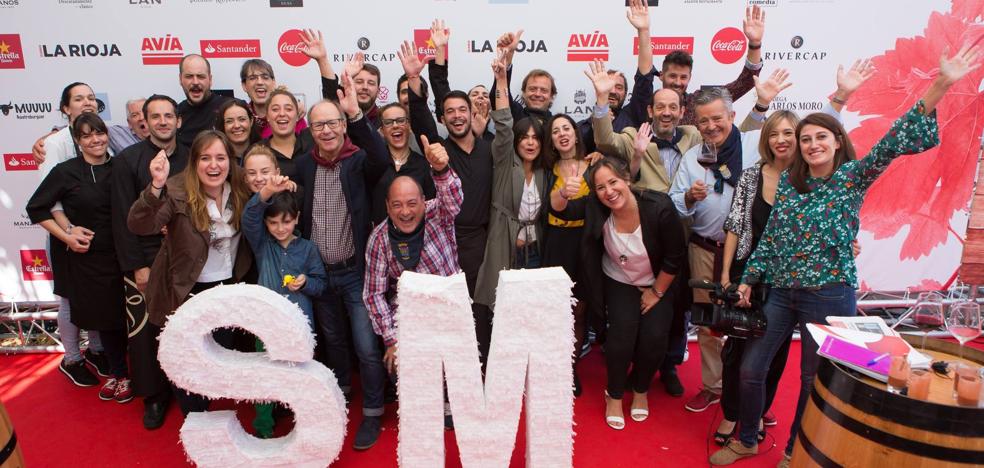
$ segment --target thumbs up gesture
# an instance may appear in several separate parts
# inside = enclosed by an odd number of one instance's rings
[[[421,135],[421,145],[425,156],[434,171],[439,172],[443,171],[447,166],[449,159],[446,148],[440,143],[436,143],[430,144],[426,136]]]
[[[570,174],[564,179],[564,186],[561,190],[561,196],[566,199],[569,199],[575,196],[580,190],[583,178],[577,171],[580,167],[580,164],[576,162],[571,168]]]

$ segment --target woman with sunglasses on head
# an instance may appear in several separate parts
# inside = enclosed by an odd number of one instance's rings
[[[765,400],[764,383],[772,357],[798,324],[802,330],[809,323],[825,323],[826,316],[853,316],[856,312],[857,275],[852,246],[860,225],[859,213],[867,190],[898,156],[926,151],[939,143],[936,107],[951,86],[979,66],[979,48],[965,45],[951,58],[946,51],[941,58],[937,76],[919,101],[901,117],[864,158],[857,159],[845,128],[834,118],[821,112],[806,116],[796,127],[796,150],[789,168],[781,175],[769,221],[747,264],[739,290],[742,305],[748,306],[753,284],[769,284],[771,288],[763,310],[768,322],[764,337],[748,340],[740,372],[741,383],[740,440],[733,440],[710,458],[711,464],[724,465],[758,453],[757,426]],[[787,466],[819,362],[818,345],[808,333],[803,333],[801,349],[801,385],[794,419],[781,466]]]

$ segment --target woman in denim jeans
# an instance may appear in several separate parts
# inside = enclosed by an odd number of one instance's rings
[[[823,323],[826,316],[850,316],[855,314],[856,268],[851,246],[860,225],[859,213],[866,191],[897,156],[922,152],[939,144],[935,107],[951,85],[978,67],[978,48],[965,45],[951,58],[941,57],[938,76],[923,96],[862,159],[857,159],[847,133],[837,120],[825,114],[812,114],[804,118],[796,127],[797,150],[790,167],[782,176],[769,222],[760,241],[748,262],[739,292],[742,296],[741,305],[748,305],[752,284],[763,283],[772,286],[764,308],[768,323],[765,335],[747,343],[740,373],[742,395],[740,440],[733,440],[709,459],[713,465],[725,465],[758,453],[757,432],[764,402],[764,381],[773,357],[782,343],[799,324],[803,331],[807,323]],[[817,344],[808,333],[803,333],[801,348],[801,386],[794,420],[780,467],[788,465],[807,397],[811,391],[818,363]]]

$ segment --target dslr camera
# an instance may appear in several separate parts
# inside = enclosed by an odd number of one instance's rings
[[[697,307],[692,311],[691,322],[697,325],[709,327],[713,331],[725,334],[731,337],[741,338],[760,337],[764,335],[767,323],[762,307],[765,301],[765,288],[753,286],[751,297],[751,308],[736,307],[737,302],[741,299],[737,291],[738,285],[733,283],[726,289],[721,284],[703,280],[691,279],[688,284],[691,288],[705,289],[710,291],[709,295],[713,302],[712,307]]]

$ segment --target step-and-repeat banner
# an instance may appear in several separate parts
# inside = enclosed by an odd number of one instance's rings
[[[594,89],[582,72],[590,59],[601,58],[630,77],[636,66],[635,30],[626,21],[624,0],[388,0],[372,2],[345,0],[0,0],[0,153],[3,157],[0,185],[0,301],[51,301],[51,270],[45,250],[45,231],[29,222],[24,207],[40,180],[30,152],[34,141],[53,127],[67,124],[57,105],[63,86],[76,80],[90,84],[99,98],[101,115],[109,122],[125,125],[125,101],[158,92],[183,100],[176,63],[184,54],[199,53],[210,59],[215,89],[229,90],[244,99],[238,68],[247,58],[260,57],[273,64],[277,81],[312,103],[320,94],[318,67],[299,50],[298,29],[311,28],[323,30],[330,58],[338,70],[353,53],[360,51],[383,71],[379,103],[396,100],[396,80],[402,71],[396,52],[401,41],[414,39],[420,51],[426,51],[431,19],[444,19],[451,32],[449,50],[451,86],[463,89],[491,82],[490,66],[496,38],[506,30],[525,30],[514,63],[514,94],[522,77],[530,68],[545,68],[557,77],[558,94],[551,110],[588,118]],[[954,51],[962,40],[978,36],[982,0],[868,0],[649,0],[656,65],[672,49],[683,48],[695,56],[691,88],[729,82],[739,74],[748,45],[740,32],[746,6],[752,4],[765,8],[764,74],[778,67],[789,68],[793,84],[772,106],[805,114],[820,109],[834,87],[837,65],[849,66],[856,58],[875,58],[879,73],[855,95],[843,117],[861,154],[916,100],[935,76],[939,55],[947,45]],[[979,71],[957,86],[939,108],[943,143],[938,149],[897,162],[871,190],[864,208],[859,263],[864,288],[879,290],[941,287],[951,283],[958,267],[984,116],[984,107],[977,93],[984,72]],[[754,99],[751,93],[735,105],[740,117],[749,110]]]

